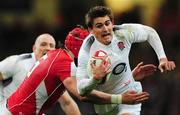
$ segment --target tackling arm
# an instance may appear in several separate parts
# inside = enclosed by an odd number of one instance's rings
[[[145,101],[149,98],[149,94],[146,92],[138,93],[133,91],[129,91],[122,94],[110,94],[95,90],[93,90],[85,97],[80,96],[76,87],[76,80],[72,79],[72,77],[70,77],[66,78],[63,82],[63,83],[69,92],[71,93],[78,98],[78,99],[82,101],[94,103],[99,104],[122,104],[120,103],[127,104],[131,104],[140,103]]]
[[[77,105],[73,99],[72,98],[66,90],[63,95],[58,99],[58,103],[59,102],[62,109],[67,115],[81,115],[80,111]]]

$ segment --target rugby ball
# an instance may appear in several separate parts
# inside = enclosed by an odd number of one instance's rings
[[[97,50],[91,58],[89,59],[87,67],[87,72],[89,77],[91,78],[92,76],[92,71],[90,63],[92,60],[92,64],[93,63],[97,66],[98,66],[102,63],[102,59],[105,58],[106,62],[111,63],[110,59],[108,55],[105,51],[101,50]],[[109,74],[107,75],[102,79],[100,83],[102,84],[109,80],[110,75]]]

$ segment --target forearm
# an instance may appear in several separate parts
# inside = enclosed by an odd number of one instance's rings
[[[80,101],[90,102],[96,104],[121,104],[122,102],[122,95],[119,94],[119,95],[105,93],[100,91],[94,90],[92,90],[90,94],[86,96],[87,97]]]
[[[96,87],[99,82],[98,80],[90,79],[81,79],[83,80],[78,80],[78,86],[77,84],[78,88],[77,86],[80,95],[82,96],[86,96],[87,95]]]
[[[67,115],[81,115],[80,111],[76,103],[75,102],[68,93],[67,91],[58,99],[58,103],[59,102],[62,109]]]

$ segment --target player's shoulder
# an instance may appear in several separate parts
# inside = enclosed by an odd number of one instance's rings
[[[56,58],[61,59],[63,58],[64,59],[72,58],[70,52],[69,51],[65,49],[60,48],[58,49],[52,50],[47,53],[48,56],[54,58],[58,57]]]
[[[21,60],[29,59],[33,57],[33,55],[32,57],[33,53],[26,53],[18,55],[18,59]]]
[[[95,38],[93,34],[89,34],[83,42],[82,47],[85,51],[89,52],[89,51],[91,47],[95,41]]]
[[[131,31],[135,31],[139,29],[150,28],[152,27],[138,23],[126,23],[119,25],[115,25],[114,27],[114,31],[119,30],[127,30],[131,32]]]
[[[31,53],[23,53],[25,54],[13,55],[9,56],[5,58],[5,60],[10,61],[14,60],[15,61],[27,59],[32,57]]]

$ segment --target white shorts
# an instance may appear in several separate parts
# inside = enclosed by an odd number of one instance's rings
[[[121,104],[119,105],[112,110],[112,111],[101,114],[97,114],[100,115],[140,115],[141,108],[141,104],[129,105],[123,104]]]
[[[10,111],[7,109],[6,105],[7,101],[5,100],[4,100],[0,102],[0,114],[5,115],[12,115]]]
[[[119,111],[117,115],[121,115],[125,114],[130,115],[140,115],[141,108],[141,104],[130,105],[122,104],[121,104],[118,109],[119,109]]]

